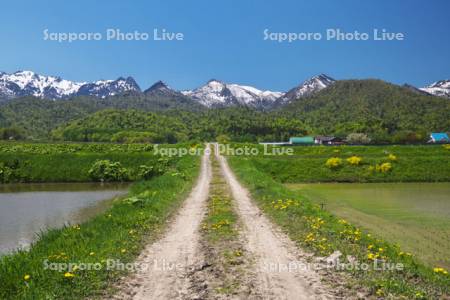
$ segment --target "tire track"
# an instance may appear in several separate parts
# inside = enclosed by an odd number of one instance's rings
[[[121,292],[113,298],[118,299],[134,299],[138,300],[159,299],[194,299],[199,297],[190,288],[192,284],[190,280],[195,269],[202,266],[202,256],[199,252],[199,243],[200,237],[199,228],[206,211],[206,201],[208,197],[211,178],[211,168],[208,147],[202,159],[200,175],[198,181],[167,231],[161,239],[145,248],[135,263],[140,266],[139,271],[127,278],[120,288]]]
[[[244,225],[242,229],[242,233],[247,239],[247,250],[254,255],[256,262],[257,286],[258,291],[257,294],[262,295],[264,299],[335,299],[332,293],[321,283],[320,276],[315,271],[304,268],[300,270],[291,270],[285,268],[293,263],[309,266],[304,258],[305,254],[300,252],[294,243],[265,217],[249,197],[249,192],[237,180],[235,176],[229,167],[225,158],[218,153],[218,147],[216,143],[215,148],[215,154],[218,158],[224,175],[227,181],[230,186],[233,197],[236,203],[236,209]]]

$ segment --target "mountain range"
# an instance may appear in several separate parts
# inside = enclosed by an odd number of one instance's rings
[[[262,109],[275,107],[290,103],[294,100],[310,96],[334,84],[336,80],[324,74],[317,75],[303,82],[286,92],[262,90],[250,86],[226,83],[215,79],[210,80],[204,85],[192,90],[179,91],[171,88],[166,83],[159,81],[143,91],[132,77],[120,77],[115,80],[101,80],[93,82],[76,82],[63,79],[59,77],[39,75],[31,71],[20,71],[10,74],[0,72],[0,99],[6,100],[28,96],[52,100],[67,99],[79,96],[88,96],[102,99],[123,94],[129,94],[170,98],[186,102],[193,101],[206,107],[247,106]],[[404,86],[421,93],[450,98],[450,80],[441,80],[421,89],[410,85]]]

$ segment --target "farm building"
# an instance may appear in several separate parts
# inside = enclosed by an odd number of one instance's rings
[[[314,143],[320,145],[338,145],[343,144],[343,140],[339,138],[332,136],[316,136],[314,139]]]
[[[430,140],[427,142],[432,143],[446,143],[450,142],[450,140],[447,134],[448,133],[431,133],[430,136]]]
[[[290,144],[293,145],[313,145],[314,143],[314,138],[310,136],[306,136],[304,137],[291,137],[289,141]]]

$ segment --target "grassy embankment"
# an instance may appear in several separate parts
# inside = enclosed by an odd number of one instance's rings
[[[358,180],[358,174],[364,174],[369,165],[348,166],[344,165],[341,170],[328,170],[325,164],[332,154],[338,154],[346,158],[358,153],[370,164],[381,163],[386,160],[387,153],[383,147],[309,147],[295,150],[297,157],[271,159],[259,157],[229,157],[230,164],[240,179],[250,190],[254,199],[264,212],[271,217],[273,221],[281,226],[298,245],[311,251],[319,256],[326,256],[339,249],[344,255],[352,255],[360,262],[367,263],[372,267],[368,270],[349,270],[355,280],[348,284],[368,288],[370,293],[377,296],[403,296],[409,298],[438,298],[449,294],[450,278],[445,270],[431,268],[419,263],[413,255],[403,251],[397,246],[375,237],[372,234],[350,224],[347,220],[338,218],[299,194],[288,189],[280,181],[305,179],[305,181],[336,180],[348,181],[353,178]],[[414,149],[396,150],[402,147],[387,147],[387,151],[394,151],[398,158],[393,164],[392,173],[371,173],[376,178],[368,181],[393,181],[407,178],[411,180],[445,179],[448,173],[443,172],[447,169],[441,165],[445,161],[444,148],[432,147],[420,147],[420,154],[427,149],[436,153],[436,157],[420,155],[414,161]],[[380,271],[373,268],[375,260],[378,264],[383,261],[390,263],[402,263],[405,269],[401,271]],[[424,169],[426,164],[430,171],[424,175],[419,171]],[[301,170],[304,164],[308,165],[306,170]],[[406,166],[407,172],[402,170],[402,166]],[[367,174],[365,178],[369,179],[371,175]],[[417,178],[413,174],[422,175]],[[320,170],[313,171],[314,167]],[[394,174],[396,168],[398,173]]]
[[[199,167],[199,157],[187,156],[173,162],[163,175],[155,177],[149,180],[136,183],[131,187],[127,198],[114,201],[112,207],[104,213],[82,224],[76,224],[59,229],[54,229],[42,234],[37,242],[33,243],[29,251],[19,251],[0,258],[0,299],[78,299],[89,296],[94,297],[109,292],[113,282],[127,271],[116,268],[112,270],[107,269],[108,260],[118,260],[122,263],[132,262],[139,253],[145,244],[157,237],[169,217],[178,207],[191,188],[198,173]],[[70,263],[77,264],[70,270],[64,268],[60,271],[45,268],[45,261],[49,267],[53,263],[62,263],[61,268]],[[99,270],[86,270],[88,264]]]
[[[321,205],[334,214],[356,225],[369,230],[374,234],[382,237],[386,240],[398,244],[404,250],[412,253],[423,262],[430,266],[440,266],[450,270],[450,208],[450,183],[440,182],[438,183],[386,183],[348,184],[344,183],[300,184],[286,184],[288,188],[297,191],[315,203]]]
[[[0,143],[0,182],[85,182],[94,180],[89,175],[89,170],[97,160],[109,160],[113,162],[118,162],[130,172],[127,180],[133,180],[137,179],[138,169],[140,165],[155,165],[158,157],[153,155],[153,149],[152,145],[144,144],[128,145],[106,144],[43,144],[21,143]]]
[[[212,165],[212,180],[210,186],[210,194],[208,200],[208,206],[207,215],[202,225],[202,231],[204,238],[202,242],[206,253],[206,262],[212,269],[207,271],[213,276],[210,280],[210,293],[229,296],[246,295],[248,287],[244,283],[245,265],[248,261],[242,244],[239,238],[239,221],[233,208],[231,192],[224,178],[221,174],[219,163],[214,155],[211,155]]]

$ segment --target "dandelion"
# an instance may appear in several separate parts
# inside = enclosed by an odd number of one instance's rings
[[[68,272],[67,271],[64,275],[65,278],[72,278],[76,276],[72,273]]]
[[[90,252],[89,254],[90,256],[94,256],[95,254],[95,252]]]
[[[443,268],[439,267],[435,267],[433,270],[435,273],[440,274],[448,275],[448,271],[447,271]]]
[[[121,252],[122,253],[126,253],[128,251],[125,249],[121,249],[120,253]]]
[[[370,250],[375,246],[371,244],[370,245],[369,244],[367,248],[369,249],[367,250]]]
[[[27,281],[32,277],[28,274],[25,274],[27,275],[23,275],[25,276],[23,277],[25,281]]]
[[[375,255],[373,253],[369,253],[368,252],[367,257],[369,260],[374,260],[375,259]]]

